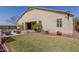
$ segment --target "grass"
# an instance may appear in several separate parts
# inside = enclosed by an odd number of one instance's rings
[[[61,52],[74,52],[79,51],[79,40],[71,38],[64,37],[60,36],[49,36],[41,34],[42,35],[38,34],[31,33],[27,34],[18,36],[15,36],[12,40],[11,38],[9,42],[8,40],[6,44],[7,46],[10,51],[19,52],[25,52],[23,51],[28,52],[43,52],[41,51],[46,52],[58,52],[56,51]]]

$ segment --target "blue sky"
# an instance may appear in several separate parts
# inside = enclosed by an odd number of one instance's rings
[[[26,7],[21,6],[23,7],[19,6],[0,6],[0,25],[2,25],[6,24],[5,25],[10,23],[6,23],[8,22],[5,20],[9,19],[14,16],[20,16],[22,13],[23,12],[25,11]]]
[[[18,16],[22,15],[22,13],[26,10],[27,10],[28,7],[26,6],[0,6],[0,24],[9,24],[5,21],[8,19],[10,19],[10,17],[14,16]],[[79,16],[79,6],[34,6],[37,7],[43,8],[54,9],[61,10],[68,11],[72,12],[75,16]]]

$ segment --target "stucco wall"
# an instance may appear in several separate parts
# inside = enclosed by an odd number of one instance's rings
[[[60,31],[65,34],[73,34],[73,18],[71,17],[69,17],[69,21],[66,14],[62,14],[58,13],[45,11],[41,10],[33,9],[35,10],[32,10],[26,13],[17,23],[18,25],[22,25],[22,23],[27,22],[33,21],[37,21],[41,20],[42,21],[43,29],[46,30],[47,30],[52,33],[57,33],[55,32]],[[63,25],[64,26],[60,28],[56,27],[57,23],[58,22],[56,22],[58,18],[62,18]]]

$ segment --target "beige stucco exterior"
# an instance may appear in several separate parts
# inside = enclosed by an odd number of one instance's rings
[[[58,31],[63,32],[61,33],[72,35],[73,33],[73,17],[71,16],[70,15],[68,20],[67,15],[68,14],[59,13],[46,11],[42,10],[35,9],[27,12],[18,20],[17,25],[21,25],[25,23],[26,22],[37,21],[37,22],[41,20],[42,22],[43,29],[46,31],[46,30],[50,32],[51,33],[56,33]],[[58,18],[62,18],[62,21],[63,27],[59,27],[61,28],[57,27],[57,20]]]

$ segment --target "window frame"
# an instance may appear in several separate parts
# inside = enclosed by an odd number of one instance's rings
[[[62,20],[62,18],[58,18],[57,21],[57,27],[63,27]]]

